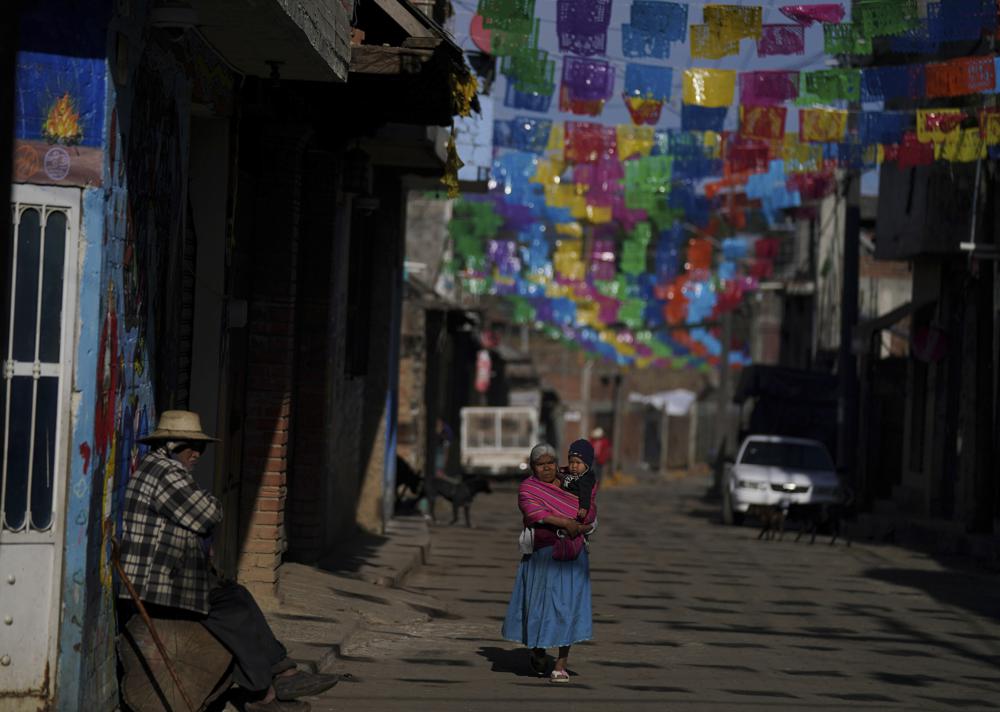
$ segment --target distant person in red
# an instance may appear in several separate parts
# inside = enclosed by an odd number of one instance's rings
[[[612,445],[610,440],[601,427],[597,427],[591,433],[590,441],[594,449],[594,465],[595,473],[599,479],[606,464],[610,461],[612,454]]]

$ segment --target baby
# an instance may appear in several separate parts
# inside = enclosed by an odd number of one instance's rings
[[[570,445],[568,453],[568,467],[561,470],[562,481],[561,485],[564,490],[574,493],[578,496],[579,507],[576,519],[582,523],[587,517],[591,504],[591,499],[595,484],[595,474],[593,469],[594,453],[593,447],[587,439],[580,439]]]

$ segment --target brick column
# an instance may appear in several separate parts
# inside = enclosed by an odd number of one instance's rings
[[[252,239],[253,267],[253,294],[250,301],[244,453],[241,494],[241,542],[238,569],[238,579],[256,595],[265,599],[278,597],[277,570],[286,547],[285,523],[290,438],[292,427],[297,270],[303,153],[310,133],[300,127],[264,127],[258,144],[257,189],[250,199],[255,201]]]

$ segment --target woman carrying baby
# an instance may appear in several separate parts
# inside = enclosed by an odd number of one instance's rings
[[[525,529],[521,537],[522,557],[501,634],[504,638],[531,647],[530,664],[537,674],[544,675],[546,662],[545,648],[558,648],[558,654],[549,680],[554,683],[569,682],[569,675],[566,669],[570,647],[574,643],[591,639],[592,632],[591,594],[588,557],[583,536],[590,531],[596,518],[595,490],[591,496],[590,508],[581,522],[576,519],[579,508],[578,495],[561,488],[557,455],[551,445],[541,444],[532,449],[529,459],[531,474],[519,485],[518,502]]]

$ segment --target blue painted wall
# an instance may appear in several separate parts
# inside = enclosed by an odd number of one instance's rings
[[[78,303],[79,335],[75,357],[71,463],[68,475],[59,652],[55,682],[57,709],[70,711],[114,709],[118,701],[115,650],[115,587],[104,521],[120,524],[121,502],[130,473],[143,453],[136,441],[154,425],[156,412],[173,384],[162,376],[174,353],[169,347],[173,326],[164,315],[180,277],[174,252],[184,233],[190,86],[174,49],[158,44],[145,26],[149,0],[79,0],[71,3],[40,0],[24,13],[16,78],[15,181],[81,187],[82,217]]]

